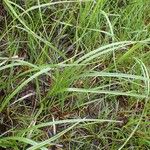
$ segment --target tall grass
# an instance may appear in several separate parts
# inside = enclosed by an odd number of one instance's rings
[[[146,0],[116,1],[101,0],[63,1],[35,0],[26,1],[8,0],[3,0],[6,15],[3,18],[3,28],[0,35],[1,46],[0,59],[0,97],[1,101],[0,110],[0,114],[1,118],[0,123],[1,128],[0,133],[0,146],[5,149],[25,149],[32,150],[39,149],[46,150],[55,148],[72,150],[75,149],[120,149],[149,149],[149,109],[149,91],[150,87],[149,70],[149,45],[150,41],[149,32],[149,7],[150,2]]]

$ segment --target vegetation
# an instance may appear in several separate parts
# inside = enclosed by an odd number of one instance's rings
[[[150,89],[150,60],[150,4],[150,0],[62,0],[58,1],[50,0],[2,0],[0,3],[0,145],[0,149],[13,150],[72,150],[120,150],[124,149],[137,150],[146,150],[150,149],[150,105],[149,99]]]

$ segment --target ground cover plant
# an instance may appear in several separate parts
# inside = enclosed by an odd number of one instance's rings
[[[150,88],[150,35],[150,0],[144,0],[56,0],[1,0],[0,3],[0,149],[9,150],[86,150],[124,150],[128,149],[133,150],[150,150],[150,104],[149,100]]]

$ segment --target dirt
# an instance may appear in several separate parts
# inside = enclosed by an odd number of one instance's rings
[[[3,30],[5,23],[4,25],[5,21],[5,17],[7,17],[7,11],[6,11],[2,2],[2,0],[0,0],[0,31]]]
[[[134,103],[131,108],[134,112],[139,113],[141,113],[143,110],[145,105],[143,101],[139,101],[139,102]]]
[[[123,113],[118,113],[118,117],[117,120],[120,121],[121,121],[121,123],[117,123],[117,127],[121,128],[127,124],[128,122],[128,116]]]
[[[23,97],[31,93],[33,93],[34,95],[33,95],[29,97],[24,99],[25,104],[28,106],[34,106],[35,102],[35,100],[36,98],[34,92],[35,94],[36,89],[35,85],[31,83],[29,85],[25,87],[23,91],[19,94],[19,98]]]
[[[121,96],[117,96],[117,101],[118,99],[120,108],[127,108],[129,106],[128,97],[126,96],[119,95]]]

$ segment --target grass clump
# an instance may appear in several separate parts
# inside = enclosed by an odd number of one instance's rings
[[[150,2],[146,0],[115,0],[98,0],[66,1],[32,0],[27,1],[9,0],[3,0],[0,4],[0,99],[0,145],[1,149],[28,150],[33,150],[40,149],[44,150],[53,149],[81,150],[88,149],[102,150],[129,149],[145,150],[150,148],[150,131],[149,127],[150,123],[149,119],[150,111],[149,95],[150,91],[149,65],[150,23],[149,8]]]

